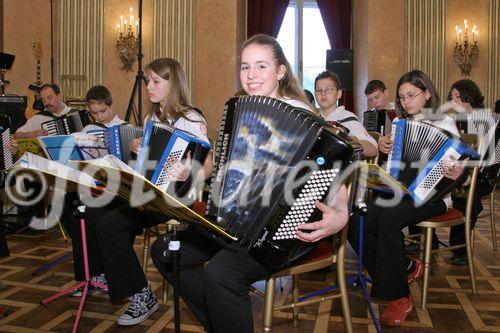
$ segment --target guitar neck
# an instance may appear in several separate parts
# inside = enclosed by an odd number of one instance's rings
[[[41,68],[40,59],[37,59],[36,77],[36,82],[37,86],[40,86],[41,84]]]

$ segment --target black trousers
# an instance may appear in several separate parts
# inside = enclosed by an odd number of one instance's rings
[[[87,208],[85,215],[85,223],[88,253],[90,276],[95,276],[105,272],[108,285],[110,299],[114,301],[129,297],[141,291],[148,283],[138,259],[133,248],[133,242],[136,235],[141,233],[144,228],[165,222],[166,218],[160,214],[144,212],[129,206],[123,199],[117,198],[108,205],[100,208]],[[79,221],[73,220],[73,248],[75,272],[75,279],[80,280],[85,279],[82,253]]]
[[[10,256],[10,252],[8,246],[6,238],[6,232],[5,228],[3,224],[3,202],[0,201],[0,257],[6,257]]]
[[[493,186],[489,182],[484,173],[480,173],[476,185],[476,191],[473,199],[471,217],[471,230],[473,229],[477,221],[478,215],[482,212],[483,208],[481,198],[491,193]],[[465,224],[454,226],[450,228],[449,244],[452,245],[465,244]],[[466,198],[452,196],[453,208],[460,210],[461,212],[465,214],[466,208]],[[466,255],[466,249],[464,248],[453,250],[454,255]]]
[[[382,207],[374,203],[368,205],[366,216],[364,216],[363,249],[363,263],[373,281],[371,296],[384,300],[393,300],[408,296],[410,294],[407,282],[407,269],[408,263],[405,252],[403,228],[410,226],[437,215],[444,213],[447,208],[444,201],[440,200],[434,203],[416,207],[413,200],[405,198],[397,205],[393,207]],[[358,252],[359,232],[359,223],[360,215],[353,218],[349,226],[349,240],[353,248]]]
[[[207,331],[221,333],[228,332],[249,333],[253,332],[253,323],[251,303],[249,295],[250,285],[254,282],[268,278],[272,272],[248,253],[247,248],[235,243],[226,246],[201,232],[191,231],[191,227],[178,235],[181,242],[180,273],[180,294],[188,305],[190,309]],[[162,275],[172,284],[173,280],[171,265],[163,260],[163,253],[165,249],[165,244],[160,238],[152,244],[151,253],[154,263]]]

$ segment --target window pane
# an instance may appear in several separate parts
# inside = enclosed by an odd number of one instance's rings
[[[297,38],[296,34],[297,28],[297,10],[296,5],[289,5],[285,14],[285,16],[277,38],[277,40],[281,46],[295,74],[298,72],[297,59]]]
[[[314,78],[320,73],[326,69],[326,50],[330,49],[330,45],[324,24],[319,10],[316,4],[309,4],[303,8],[303,88],[313,92],[314,90]]]

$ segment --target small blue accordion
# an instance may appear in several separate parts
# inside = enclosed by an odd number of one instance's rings
[[[190,151],[192,161],[197,161],[202,165],[211,148],[211,145],[184,131],[173,127],[167,124],[158,122],[151,121],[146,124],[140,153],[137,158],[137,163],[135,169],[162,190],[168,193],[174,193],[179,196],[183,196],[187,193],[191,186],[191,176],[185,181],[175,181],[170,172],[172,162],[176,160],[183,162]]]
[[[443,176],[443,166],[451,161],[451,157],[458,160],[468,157],[478,159],[479,155],[465,143],[457,139],[453,138],[451,134],[430,124],[412,120],[401,119],[393,123],[392,129],[394,144],[388,158],[387,169],[391,176],[407,187],[413,199],[420,204],[443,197],[456,186],[456,182]]]
[[[109,128],[104,132],[104,141],[110,153],[111,154],[117,157],[125,163],[129,163],[133,158],[133,154],[131,150],[131,142],[135,139],[143,136],[144,132],[142,128],[134,126],[130,124],[123,124],[119,125],[116,125]]]

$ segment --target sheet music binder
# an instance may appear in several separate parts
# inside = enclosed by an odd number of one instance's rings
[[[407,195],[411,195],[410,190],[401,183],[394,178],[387,172],[377,164],[369,163],[361,163],[360,165],[363,175],[363,171],[366,172],[366,186],[370,189],[381,192],[388,193],[394,193],[394,190],[401,191]]]
[[[231,240],[238,240],[223,229],[214,223],[200,215],[173,197],[166,193],[156,186],[143,176],[136,172],[131,168],[113,155],[109,155],[101,159],[81,161],[74,161],[78,169],[92,171],[96,178],[106,184],[108,192],[115,193],[125,200],[129,201],[131,205],[145,211],[150,211],[157,212],[169,218],[174,218],[182,221],[193,222],[214,231],[224,237]],[[133,199],[143,199],[143,192],[150,192],[154,195],[153,199],[143,204]],[[107,174],[120,174],[120,183],[107,182]],[[134,193],[133,190],[141,190],[141,193]],[[88,166],[94,166],[88,170]],[[144,186],[136,186],[141,183]]]

